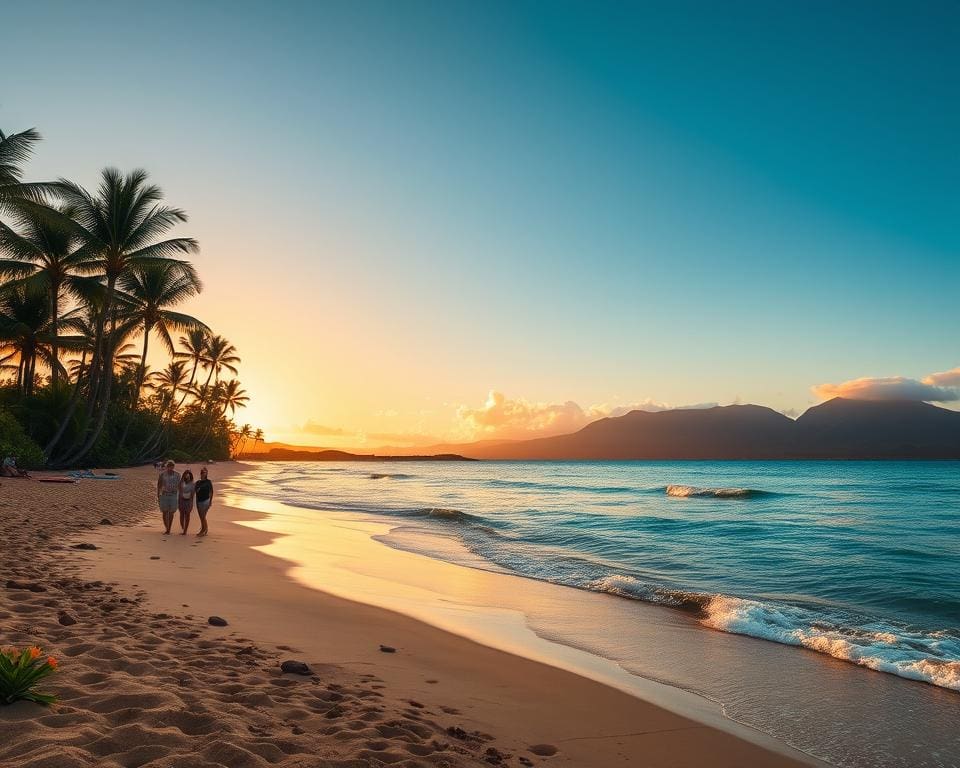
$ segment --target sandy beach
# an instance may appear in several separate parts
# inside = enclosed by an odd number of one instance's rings
[[[381,765],[782,766],[809,764],[803,757],[679,715],[617,689],[555,667],[476,643],[396,612],[310,589],[291,576],[289,562],[260,552],[276,537],[257,529],[258,513],[215,503],[208,539],[162,535],[155,507],[153,468],[122,470],[122,480],[57,485],[5,479],[0,487],[3,587],[0,598],[3,645],[37,643],[61,660],[60,671],[47,682],[61,701],[47,710],[24,702],[0,709],[0,765],[33,768],[88,766],[377,766]],[[304,661],[310,675],[284,674],[279,667],[283,660]],[[244,465],[216,465],[212,476],[220,484]],[[209,616],[226,618],[226,627],[210,626]],[[79,543],[92,544],[97,550],[72,548]]]

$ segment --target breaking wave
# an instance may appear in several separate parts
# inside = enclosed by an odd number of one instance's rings
[[[812,611],[791,605],[777,605],[751,600],[717,595],[706,604],[702,624],[712,628],[802,647],[868,668],[960,691],[960,637],[946,631],[919,632],[881,622],[851,627],[825,620]]]
[[[687,498],[694,497],[725,498],[739,499],[775,495],[764,491],[746,488],[702,488],[694,486],[670,484],[666,487],[665,491],[668,496]]]
[[[953,690],[960,691],[960,636],[947,630],[923,632],[885,622],[858,622],[852,615],[848,623],[803,607],[782,603],[773,603],[721,595],[711,595],[670,589],[646,583],[627,575],[614,574],[598,579],[587,585],[592,590],[694,612],[702,625],[717,630],[804,648],[871,669]]]

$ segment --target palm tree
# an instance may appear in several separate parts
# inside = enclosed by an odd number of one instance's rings
[[[234,440],[233,451],[236,456],[242,455],[244,446],[247,440],[253,436],[253,430],[250,424],[244,424],[234,435]]]
[[[181,361],[171,361],[166,368],[152,375],[150,386],[164,394],[165,398],[171,405],[175,402],[178,391],[188,385],[185,364]]]
[[[22,283],[37,287],[45,292],[49,301],[52,327],[52,356],[59,360],[58,317],[63,288],[81,290],[82,279],[77,273],[89,270],[88,260],[80,250],[74,227],[69,219],[69,211],[20,200],[8,203],[8,209],[13,211],[19,232],[0,221],[0,250],[11,258],[0,260],[0,276],[16,278],[8,286],[12,287]],[[58,366],[54,366],[51,375],[51,387],[57,388],[60,371]]]
[[[120,276],[118,283],[123,292],[118,298],[123,316],[136,317],[139,322],[143,335],[142,353],[135,383],[134,407],[143,383],[150,333],[155,332],[163,345],[171,354],[176,354],[170,330],[208,332],[207,327],[199,320],[189,315],[167,309],[195,295],[201,290],[201,284],[192,266],[176,260],[166,260],[161,262],[134,267]]]
[[[257,444],[264,442],[264,433],[261,428],[257,428],[253,435],[253,449],[256,450]]]
[[[221,410],[221,415],[225,416],[229,409],[232,416],[238,408],[245,407],[249,399],[245,391],[240,388],[240,383],[237,379],[233,379],[220,385],[220,391],[216,394],[216,398]]]
[[[221,336],[217,335],[209,337],[203,360],[203,364],[210,369],[204,386],[209,387],[211,378],[215,376],[215,382],[219,382],[220,374],[224,369],[236,375],[238,371],[236,365],[240,362],[236,348]]]
[[[63,178],[57,184],[57,193],[72,210],[91,270],[104,277],[106,288],[106,306],[99,318],[88,395],[87,414],[91,416],[98,401],[100,405],[99,415],[82,444],[60,459],[69,463],[83,457],[92,447],[101,433],[106,419],[113,379],[113,368],[109,360],[113,350],[108,346],[104,325],[109,322],[111,331],[115,330],[118,318],[115,291],[118,280],[132,269],[157,263],[176,255],[198,252],[198,244],[194,239],[186,237],[159,239],[177,224],[188,220],[184,211],[161,204],[162,192],[158,186],[147,183],[147,172],[136,169],[125,176],[115,169],[107,168],[102,173],[100,186],[94,194]]]
[[[22,197],[38,197],[45,185],[26,184],[22,182],[22,164],[28,160],[32,153],[33,147],[41,138],[40,134],[34,129],[28,129],[19,133],[11,134],[5,134],[0,130],[0,212],[11,199]]]
[[[193,364],[189,381],[189,386],[194,383],[198,368],[204,361],[206,354],[208,341],[211,335],[209,330],[205,328],[196,328],[189,331],[186,335],[179,338],[180,345],[184,347],[183,351],[174,352],[174,358],[188,360]]]
[[[7,366],[11,360],[17,359],[17,385],[24,395],[31,394],[35,384],[37,360],[51,368],[62,365],[53,355],[51,350],[52,324],[48,303],[44,294],[28,286],[22,285],[0,292],[0,348],[6,353],[0,361]]]

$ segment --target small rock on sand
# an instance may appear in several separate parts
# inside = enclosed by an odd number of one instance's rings
[[[37,583],[31,582],[25,582],[13,580],[6,580],[6,587],[9,589],[26,590],[37,593],[47,591],[45,587]]]
[[[381,644],[379,647],[379,650],[384,653],[396,653],[397,648],[390,646]]]
[[[213,626],[223,627],[228,625],[228,622],[224,619],[218,616],[210,616],[207,623]]]
[[[97,546],[91,543],[85,542],[72,545],[72,548],[80,550],[97,550],[98,548]]]
[[[69,613],[63,612],[59,615],[58,620],[59,624],[66,626],[71,626],[76,624],[77,620],[72,616]]]
[[[548,757],[556,754],[558,750],[554,745],[548,744],[537,744],[529,747],[529,751],[534,754],[540,756]]]
[[[281,663],[281,671],[285,673],[289,673],[301,675],[310,675],[311,671],[309,667],[305,662],[294,660],[286,660]]]
[[[153,560],[159,560],[160,558],[160,556],[151,556],[150,559]]]
[[[112,521],[108,518],[104,518],[100,520],[100,525],[113,525]]]

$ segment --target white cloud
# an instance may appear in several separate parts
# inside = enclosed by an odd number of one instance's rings
[[[479,409],[461,405],[456,411],[461,435],[469,439],[495,438],[514,439],[548,436],[573,432],[598,419],[621,416],[631,411],[638,410],[653,412],[672,409],[670,405],[649,400],[636,403],[619,405],[604,403],[583,408],[574,401],[559,403],[535,403],[522,398],[509,398],[500,391],[492,390],[484,404]],[[690,408],[703,408],[714,407],[714,403],[684,406]]]
[[[949,371],[931,374],[923,379],[923,383],[936,386],[954,388],[960,388],[960,366]]]
[[[823,399],[841,397],[850,399],[882,401],[901,400],[936,402],[948,402],[960,400],[960,368],[943,373],[933,374],[920,380],[900,376],[890,377],[864,377],[836,384],[822,384],[812,387],[813,392]]]

